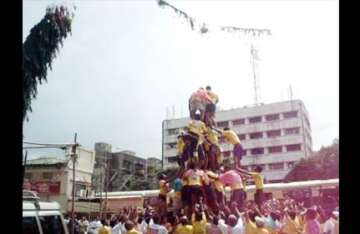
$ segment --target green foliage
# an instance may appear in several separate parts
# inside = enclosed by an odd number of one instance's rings
[[[284,181],[298,181],[311,180],[324,179],[339,178],[339,142],[336,138],[331,146],[326,147],[322,147],[319,151],[314,153],[310,158],[306,159],[301,159],[287,175]]]
[[[63,39],[66,38],[71,31],[71,26],[73,15],[65,6],[56,7],[52,8],[48,8],[44,17],[39,23],[32,28],[23,45],[23,103],[24,101],[23,110],[23,122],[27,117],[27,112],[32,111],[31,106],[31,102],[37,95],[37,85],[47,80],[47,71],[52,69],[52,62],[59,50],[60,45],[63,46]]]

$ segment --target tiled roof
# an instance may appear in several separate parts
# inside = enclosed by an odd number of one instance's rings
[[[64,159],[62,159],[57,157],[49,156],[45,156],[47,157],[42,157],[35,159],[29,160],[25,163],[28,165],[50,165],[55,164],[64,163],[68,160]]]

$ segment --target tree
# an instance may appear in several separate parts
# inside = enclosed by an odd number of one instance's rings
[[[24,101],[22,117],[23,115],[23,120],[28,119],[27,115],[28,111],[32,112],[31,105],[31,101],[37,97],[37,85],[47,80],[47,74],[48,68],[52,69],[52,62],[59,50],[60,45],[63,46],[63,39],[66,38],[71,31],[71,26],[73,15],[66,6],[47,7],[46,13],[43,19],[36,25],[32,28],[23,45],[23,103]]]
[[[306,159],[301,159],[287,175],[285,178],[285,181],[302,181],[307,180],[326,179],[339,178],[339,140],[335,139],[332,145],[326,147],[322,147],[319,151],[314,153],[310,158]]]

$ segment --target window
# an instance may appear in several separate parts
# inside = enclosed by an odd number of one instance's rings
[[[246,156],[247,154],[247,150],[245,149],[243,149],[243,155],[241,156]]]
[[[82,190],[86,190],[86,185],[80,183],[76,183],[75,186],[76,187],[75,190],[75,195],[76,197],[80,197],[82,196],[81,191]]]
[[[267,137],[272,138],[281,136],[281,130],[273,130],[265,132],[267,133]]]
[[[278,114],[272,114],[270,115],[266,115],[265,117],[266,121],[270,121],[279,120],[280,119],[280,115]]]
[[[282,152],[282,146],[272,146],[274,147],[269,147],[268,149],[270,154],[271,153],[277,153]]]
[[[260,116],[255,116],[257,117],[253,117],[249,118],[249,123],[257,123],[262,121],[262,117]]]
[[[123,160],[122,165],[123,165],[123,169],[124,168],[130,169],[132,165],[132,162],[127,160]]]
[[[28,179],[32,179],[33,175],[32,173],[25,173],[25,178]]]
[[[31,234],[38,234],[40,233],[39,228],[37,224],[36,218],[34,217],[23,217],[22,224],[22,233]]]
[[[224,157],[229,157],[231,153],[231,151],[224,151],[223,154]]]
[[[172,157],[167,157],[168,162],[171,163],[176,163],[177,161],[177,156],[170,156]]]
[[[245,140],[246,139],[246,135],[244,134],[238,134],[239,139],[241,140]]]
[[[289,111],[291,112],[287,112],[283,113],[284,118],[296,118],[298,114],[298,112],[296,111]]]
[[[284,163],[272,163],[274,164],[269,164],[269,169],[272,170],[277,170],[284,169]]]
[[[301,144],[294,144],[290,145],[287,145],[286,148],[287,152],[292,151],[300,151],[301,149]]]
[[[172,128],[174,129],[168,129],[167,132],[168,130],[168,135],[174,135],[178,134],[178,129],[176,128]]]
[[[52,179],[53,175],[53,173],[51,172],[44,172],[42,173],[43,179]]]
[[[263,137],[263,133],[261,132],[257,132],[253,133],[248,134],[250,135],[250,139],[255,139],[262,138]]]
[[[222,122],[217,122],[217,127],[222,128],[229,127],[229,122],[227,121],[220,121]]]
[[[233,120],[232,123],[234,125],[240,125],[245,124],[245,119],[235,119],[237,120]]]
[[[60,234],[64,234],[65,232],[64,228],[62,224],[61,219],[59,215],[56,215],[52,216],[41,216],[39,217],[42,228],[44,234],[51,234],[55,233]]]
[[[288,162],[287,165],[289,169],[292,169],[294,167],[295,163],[296,162]]]
[[[170,143],[166,144],[166,146],[167,149],[172,149],[177,147],[177,144],[175,143]]]
[[[295,135],[299,134],[300,128],[298,127],[294,127],[296,128],[289,128],[285,129],[285,135]]]
[[[255,149],[251,149],[251,154],[254,155],[259,155],[264,154],[264,148],[253,148]]]

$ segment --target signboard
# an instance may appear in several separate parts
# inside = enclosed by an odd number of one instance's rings
[[[26,187],[31,187],[31,190],[34,191],[38,192],[40,194],[59,195],[60,193],[60,186],[61,182],[59,181],[53,182],[45,181],[41,181],[31,182],[27,181],[26,183]]]

